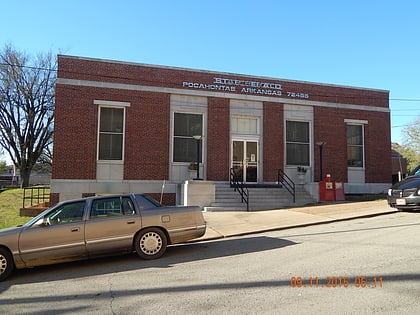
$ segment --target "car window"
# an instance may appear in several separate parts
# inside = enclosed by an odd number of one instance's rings
[[[135,214],[135,210],[132,202],[129,197],[113,197],[109,198],[97,199],[92,202],[92,206],[90,212],[90,218],[94,219],[98,218],[131,215]]]
[[[54,209],[43,218],[47,225],[53,225],[65,223],[70,222],[75,222],[83,220],[83,216],[85,205],[85,201],[78,201],[64,204]]]
[[[140,208],[145,209],[152,209],[157,207],[161,207],[161,204],[151,197],[147,195],[136,195],[136,201]]]

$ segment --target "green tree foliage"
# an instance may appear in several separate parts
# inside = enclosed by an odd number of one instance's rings
[[[420,164],[420,116],[418,116],[416,120],[412,123],[406,126],[403,130],[404,135],[404,139],[402,147],[404,152],[401,152],[408,161],[408,167],[411,171],[418,165]]]
[[[0,161],[0,174],[5,173],[7,173],[8,169],[5,161]]]
[[[51,53],[32,58],[8,45],[0,52],[0,145],[8,155],[20,173],[22,187],[28,186],[30,174],[34,166],[40,158],[47,155],[53,139],[54,100],[56,75],[56,60]]]

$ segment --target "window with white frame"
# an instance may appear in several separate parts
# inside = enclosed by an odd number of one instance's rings
[[[123,158],[124,128],[124,124],[125,108],[111,107],[104,107],[100,106],[99,109],[99,134],[98,157],[99,160],[122,160]]]
[[[309,166],[310,162],[310,141],[309,126],[309,122],[293,121],[286,121],[286,165],[296,165]]]
[[[232,133],[237,134],[244,134],[255,135],[259,134],[258,122],[258,118],[256,117],[232,117],[231,122],[231,129]]]
[[[364,167],[364,140],[363,125],[355,125],[347,124],[347,165],[350,167]]]
[[[174,127],[173,150],[173,162],[197,162],[197,147],[202,140],[198,140],[193,137],[198,136],[202,137],[203,133],[203,114],[178,113],[174,113]],[[202,154],[199,153],[199,161],[202,162]]]

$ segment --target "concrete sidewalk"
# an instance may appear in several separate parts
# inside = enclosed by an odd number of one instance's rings
[[[204,212],[204,216],[207,223],[207,230],[204,236],[197,240],[208,240],[255,233],[267,231],[284,229],[319,224],[352,219],[393,213],[398,211],[396,209],[389,207],[386,200],[375,200],[377,201],[355,202],[339,202],[320,204],[296,208],[250,212],[226,212],[222,211],[216,212]]]

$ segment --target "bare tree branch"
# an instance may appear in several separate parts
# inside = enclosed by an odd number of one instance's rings
[[[26,55],[14,49],[9,44],[0,53],[0,146],[7,152],[16,168],[20,171],[23,188],[29,184],[29,176],[35,164],[41,157],[45,158],[51,156],[50,151],[53,135],[55,81],[56,77],[56,62],[51,53],[37,56],[33,61]]]

